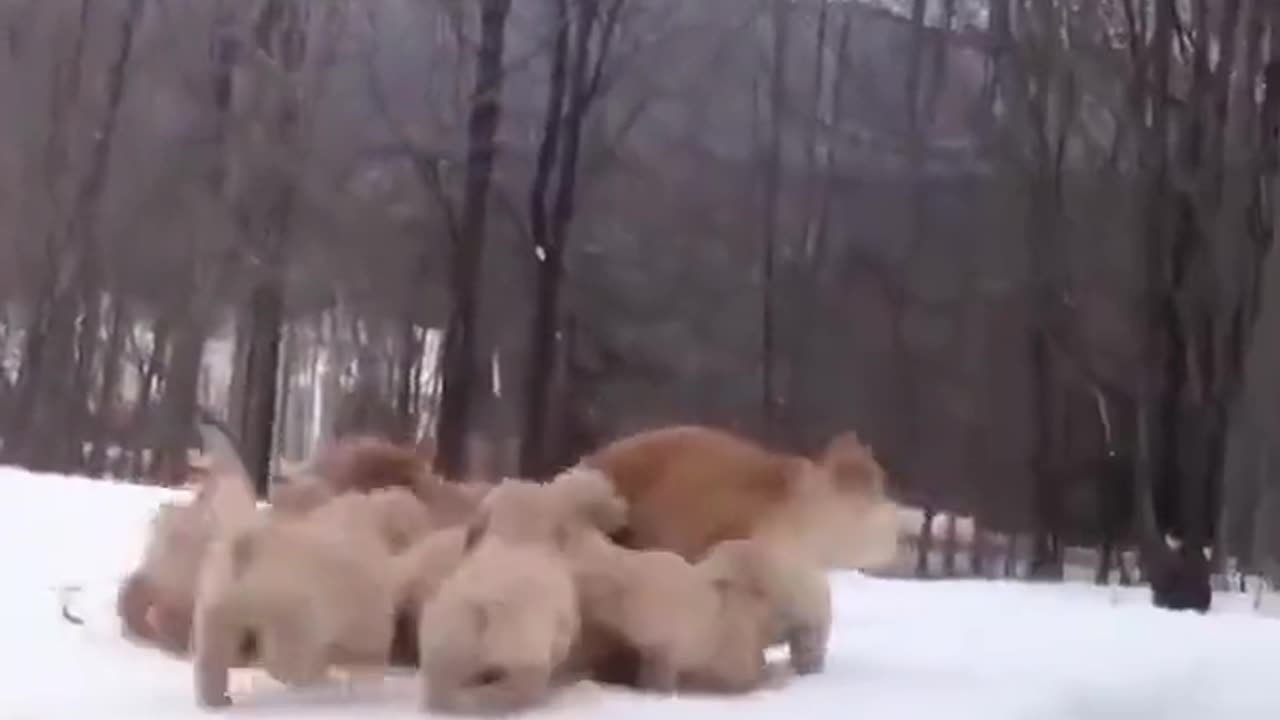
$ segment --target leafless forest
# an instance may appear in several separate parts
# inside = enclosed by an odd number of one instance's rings
[[[36,469],[171,481],[182,471],[198,414],[226,421],[258,477],[334,435],[366,430],[409,441],[433,436],[441,471],[541,475],[618,434],[661,423],[694,421],[734,428],[778,447],[810,452],[840,429],[857,429],[889,470],[895,496],[925,510],[974,516],[973,542],[1021,536],[1033,576],[1061,577],[1066,547],[1138,547],[1170,531],[1258,573],[1280,568],[1280,384],[1280,259],[1272,248],[1280,81],[1280,4],[1269,0],[408,0],[0,0],[0,434],[4,461]]]

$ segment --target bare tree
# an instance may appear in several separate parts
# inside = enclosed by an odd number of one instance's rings
[[[789,64],[790,38],[790,4],[782,0],[774,0],[771,5],[772,55],[768,94],[768,133],[761,160],[762,182],[761,213],[761,318],[760,322],[761,344],[761,417],[766,434],[774,434],[778,411],[778,399],[775,384],[776,343],[775,339],[776,307],[776,273],[779,227],[779,211],[784,134],[783,117]]]
[[[477,325],[481,262],[485,240],[488,199],[497,149],[495,139],[502,113],[503,61],[507,17],[511,7],[511,0],[483,0],[479,5],[480,38],[476,50],[476,68],[467,133],[466,176],[459,235],[450,252],[451,308],[440,362],[442,386],[437,435],[437,469],[447,476],[457,476],[462,468],[465,441],[470,423],[472,390],[488,363],[480,361],[477,351]]]
[[[574,218],[583,131],[590,109],[603,87],[605,63],[609,56],[624,0],[553,0],[554,39],[550,57],[550,77],[542,132],[529,199],[532,237],[536,262],[534,307],[530,327],[530,355],[525,383],[525,409],[520,456],[520,473],[530,477],[540,477],[553,469],[555,452],[549,446],[553,421],[549,413],[549,399],[562,331],[561,299],[566,251]],[[548,199],[554,179],[554,196]]]
[[[92,31],[90,2],[81,2],[70,55],[56,66],[50,109],[45,168],[52,183],[70,182],[72,189],[65,208],[65,225],[49,228],[46,253],[50,260],[44,293],[25,348],[16,404],[8,435],[20,463],[39,468],[68,471],[79,463],[81,449],[78,445],[76,391],[87,392],[88,356],[94,349],[100,309],[100,249],[95,233],[104,187],[111,170],[112,150],[133,53],[135,33],[145,6],[142,0],[131,0],[119,14],[116,52],[104,69],[102,79],[106,89],[105,109],[91,135],[84,167],[68,164],[68,146],[74,142],[74,107],[83,100],[86,44]],[[87,312],[80,342],[75,341],[77,314]]]

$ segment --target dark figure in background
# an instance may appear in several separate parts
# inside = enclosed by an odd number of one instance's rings
[[[1162,538],[1162,542],[1155,542],[1146,562],[1146,573],[1152,589],[1152,601],[1155,606],[1171,610],[1193,610],[1203,613],[1209,609],[1212,601],[1210,538],[1214,537],[1214,518],[1204,508],[1217,507],[1212,501],[1210,484],[1202,479],[1200,487],[1170,472],[1162,475],[1154,485],[1154,504],[1156,527]]]
[[[1154,562],[1150,563],[1150,583],[1152,590],[1152,601],[1155,606],[1171,610],[1193,610],[1200,613],[1206,613],[1211,606],[1212,594],[1210,583],[1211,568],[1210,564],[1211,552],[1207,546],[1184,542],[1176,537],[1165,535],[1164,540],[1167,551],[1158,554]]]

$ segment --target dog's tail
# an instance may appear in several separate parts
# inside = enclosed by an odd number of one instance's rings
[[[250,474],[243,460],[231,431],[226,424],[208,411],[201,410],[195,422],[196,428],[204,453],[211,458],[219,469],[237,474],[247,478]]]
[[[193,465],[199,472],[201,478],[196,501],[210,510],[217,525],[224,528],[233,528],[245,526],[257,512],[257,498],[253,482],[225,426],[207,413],[202,413],[196,424],[205,450]]]

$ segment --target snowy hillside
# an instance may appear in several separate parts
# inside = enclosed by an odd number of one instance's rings
[[[1280,622],[1253,614],[1246,603],[1227,600],[1209,617],[1160,612],[1146,606],[1141,592],[1116,605],[1112,592],[1084,586],[1032,586],[992,582],[925,582],[878,580],[845,573],[834,577],[838,618],[827,672],[738,699],[691,698],[663,699],[583,683],[558,695],[553,705],[528,715],[534,718],[597,718],[649,720],[655,717],[833,719],[1070,720],[1280,719],[1280,692],[1273,668],[1280,649]],[[163,491],[0,469],[0,563],[10,590],[0,600],[0,720],[194,718],[207,715],[195,707],[186,665],[120,640],[111,607],[114,586],[139,551],[147,516]],[[415,684],[410,676],[306,693],[284,690],[258,675],[246,673],[235,680],[236,705],[229,714],[263,718],[417,718]],[[89,623],[76,628],[59,617],[56,588],[71,582],[87,588],[75,605]]]

